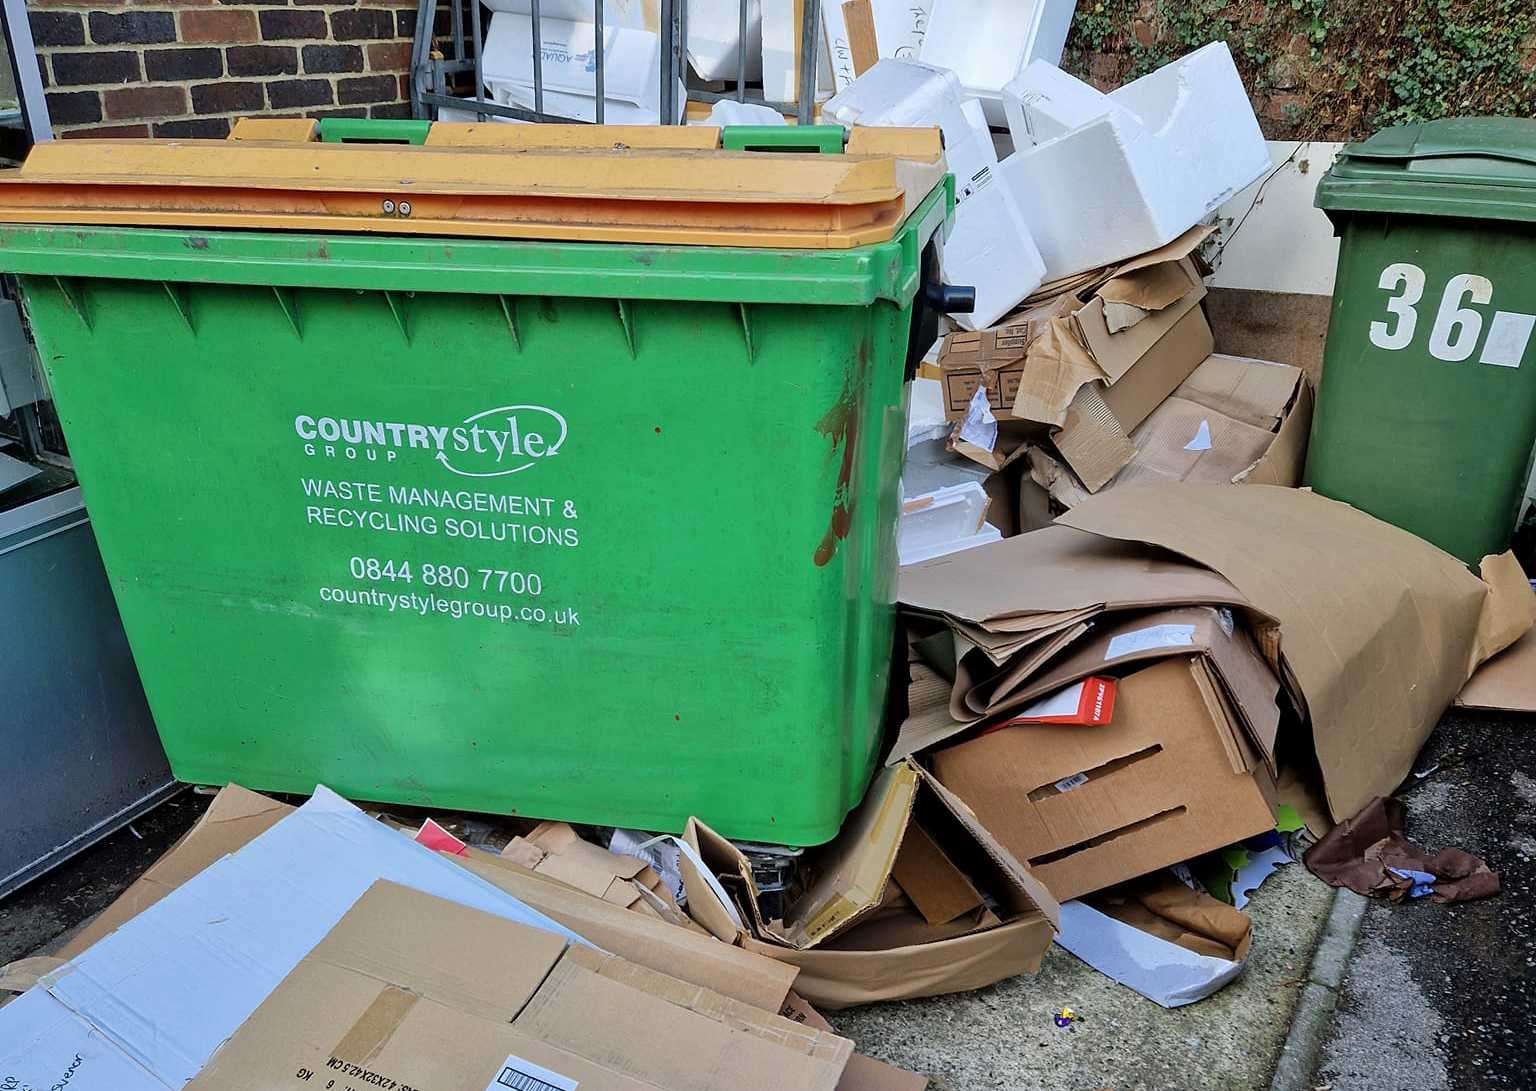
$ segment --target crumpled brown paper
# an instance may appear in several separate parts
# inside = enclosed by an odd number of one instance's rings
[[[1331,886],[1343,886],[1369,897],[1383,897],[1396,902],[1407,898],[1414,885],[1413,880],[1392,873],[1391,868],[1435,875],[1431,899],[1438,903],[1469,901],[1500,893],[1500,879],[1481,858],[1453,847],[1432,852],[1405,838],[1405,808],[1398,799],[1377,797],[1353,818],[1340,824],[1306,853],[1303,860],[1308,869]]]

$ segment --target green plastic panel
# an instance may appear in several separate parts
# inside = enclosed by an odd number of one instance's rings
[[[838,254],[234,233],[18,228],[0,231],[1,265],[22,274],[28,309],[130,640],[173,768],[182,780],[303,793],[322,783],[355,798],[674,831],[695,814],[732,836],[803,845],[829,840],[865,790],[880,739],[893,635],[904,361],[922,247],[945,224],[948,190],[936,191],[891,243]]]
[[[1536,226],[1517,222],[1498,224],[1476,219],[1349,213],[1341,216],[1341,256],[1307,472],[1312,487],[1426,538],[1470,564],[1509,546],[1536,442],[1536,283],[1527,272],[1536,262]]]

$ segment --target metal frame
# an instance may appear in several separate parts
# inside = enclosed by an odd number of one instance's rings
[[[0,0],[0,27],[3,31],[20,108],[20,128],[25,144],[22,154],[34,144],[50,140],[53,136],[35,47],[27,15],[25,0]]]
[[[534,102],[533,110],[496,103],[485,97],[482,63],[483,30],[480,0],[445,0],[450,16],[444,57],[433,57],[439,0],[419,0],[412,54],[411,102],[413,117],[427,119],[443,106],[474,112],[481,122],[494,116],[531,122],[588,123],[544,111],[541,27],[541,0],[530,0]],[[764,105],[783,111],[793,111],[802,125],[813,121],[821,43],[820,22],[821,0],[802,0],[800,86],[794,103],[766,102],[761,91],[749,91],[745,80],[749,0],[739,0],[740,26],[736,87],[727,93],[688,89],[686,100],[710,103],[727,100]],[[680,113],[679,86],[686,85],[688,0],[660,0],[660,28],[659,105],[663,124],[673,124]],[[604,124],[605,58],[604,0],[592,0],[595,35],[595,123]],[[474,96],[452,94],[454,79],[468,75],[474,80]],[[470,10],[467,29],[463,13],[466,4]],[[3,0],[8,5],[23,0]]]

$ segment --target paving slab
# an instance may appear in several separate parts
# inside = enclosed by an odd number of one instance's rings
[[[866,1054],[934,1076],[934,1091],[977,1091],[995,1088],[1022,1091],[1242,1091],[1267,1087],[1335,893],[1296,864],[1275,872],[1246,907],[1254,922],[1254,937],[1246,974],[1210,999],[1169,1012],[1097,973],[1057,946],[1050,950],[1038,976],[1017,978],[974,993],[828,1013],[828,1019]],[[1057,1029],[1053,1017],[1065,1005],[1084,1018],[1070,1030]]]

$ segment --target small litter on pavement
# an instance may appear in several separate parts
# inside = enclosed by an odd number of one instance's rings
[[[1304,861],[1310,871],[1331,885],[1346,887],[1360,894],[1397,901],[1427,897],[1438,903],[1466,901],[1498,895],[1501,881],[1482,859],[1455,847],[1432,852],[1405,838],[1406,810],[1402,802],[1393,798],[1376,798],[1350,820],[1341,823],[1306,853]]]

